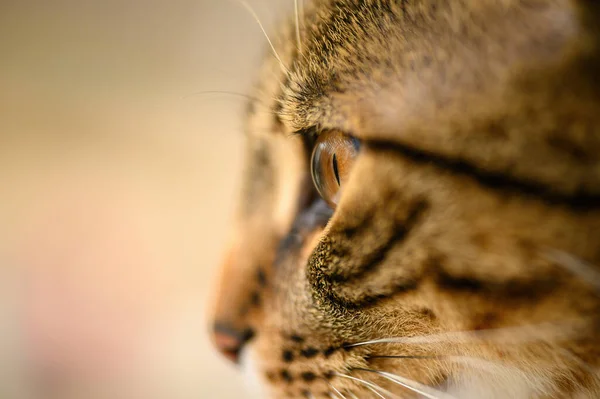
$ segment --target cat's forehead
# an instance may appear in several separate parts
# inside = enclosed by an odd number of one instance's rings
[[[321,0],[305,3],[298,22],[293,17],[274,41],[276,56],[268,56],[259,81],[259,91],[261,99],[287,131],[298,131],[314,127],[318,129],[339,129],[363,138],[378,133],[382,124],[417,123],[418,118],[428,118],[447,103],[471,100],[480,92],[495,90],[521,68],[520,61],[543,62],[556,57],[574,35],[577,26],[574,8],[565,1],[537,1],[525,6],[516,1],[470,1],[466,7],[454,8],[447,2],[424,0],[412,2],[339,0]]]

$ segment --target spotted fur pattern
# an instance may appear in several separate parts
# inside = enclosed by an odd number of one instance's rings
[[[223,270],[215,312],[215,322],[244,333],[271,398],[345,398],[410,397],[517,398],[600,397],[600,77],[600,6],[589,0],[316,0],[303,2],[297,43],[294,17],[274,40],[279,59],[268,54],[247,112],[247,172],[236,225]],[[328,129],[339,129],[362,140],[361,150],[337,208],[331,211],[317,196],[311,182],[308,164],[313,137]]]

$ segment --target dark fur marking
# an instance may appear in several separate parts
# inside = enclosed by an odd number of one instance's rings
[[[257,278],[258,282],[261,287],[265,287],[267,283],[267,278],[265,273],[263,269],[259,267],[257,273]]]
[[[352,301],[344,300],[341,301],[347,309],[359,310],[376,305],[379,302],[400,293],[405,293],[414,290],[418,288],[418,282],[414,281],[415,282],[404,282],[399,284],[384,294],[372,295],[364,295]],[[336,300],[340,303],[340,298],[336,296]]]
[[[406,0],[400,0],[400,8],[402,12],[402,15],[405,19],[406,17]]]
[[[344,235],[346,239],[350,240],[358,234],[360,234],[366,230],[372,227],[369,222],[373,219],[374,215],[372,211],[368,211],[364,216],[364,218],[358,223],[344,226],[340,232],[340,233]]]
[[[583,192],[578,192],[571,195],[557,192],[550,188],[536,182],[480,168],[461,159],[451,158],[395,142],[379,140],[371,140],[366,143],[370,148],[382,151],[392,151],[420,164],[429,164],[456,174],[467,176],[475,180],[482,186],[497,190],[502,190],[535,198],[553,205],[562,205],[573,209],[582,211],[592,209],[600,208],[600,195]]]
[[[304,372],[299,376],[306,382],[310,382],[314,381],[317,377],[317,376],[315,373],[311,372]]]
[[[422,308],[420,311],[420,312],[423,316],[428,318],[431,321],[433,321],[437,319],[437,317],[433,310],[429,308]]]
[[[284,350],[282,353],[282,358],[284,362],[292,362],[294,359],[294,354],[289,350]]]
[[[323,267],[323,263],[327,263],[329,255],[331,257],[331,249],[330,244],[326,241],[321,241],[314,250],[313,254],[309,260],[308,269],[308,278],[312,288],[312,293],[316,300],[327,307],[331,307],[331,311],[347,313],[351,313],[363,310],[367,307],[371,307],[380,301],[387,299],[397,294],[408,292],[418,288],[419,279],[411,281],[399,281],[395,287],[391,287],[384,294],[372,295],[363,295],[351,300],[338,293],[335,288],[338,283],[334,283],[331,274],[327,273]],[[356,279],[353,274],[352,279],[360,283],[360,279]],[[361,270],[359,273],[365,274],[368,272]]]
[[[350,351],[354,349],[354,346],[352,346],[352,343],[346,342],[344,342],[341,347],[346,351]]]
[[[430,205],[424,200],[420,200],[413,204],[404,222],[397,225],[394,229],[394,234],[388,240],[381,249],[371,254],[370,258],[365,264],[361,266],[359,271],[349,276],[344,276],[337,274],[333,274],[329,277],[333,283],[344,283],[364,278],[366,274],[375,269],[385,258],[388,252],[396,246],[398,242],[403,241],[418,222]]]
[[[505,281],[499,282],[478,280],[472,277],[460,276],[453,276],[443,269],[443,266],[438,263],[432,266],[437,285],[440,290],[445,291],[463,292],[477,294],[487,299],[493,300],[516,301],[523,301],[533,302],[553,293],[560,284],[560,279],[557,279],[552,276],[546,276],[542,279],[537,279],[534,281]]]
[[[370,296],[366,295],[352,301],[346,299],[340,296],[332,290],[331,282],[327,276],[317,267],[310,271],[315,274],[311,276],[311,283],[314,288],[312,293],[322,299],[317,299],[324,304],[337,310],[334,311],[346,313],[349,312],[358,312],[363,310],[367,307],[372,307],[380,301],[390,298],[397,294],[409,292],[418,288],[418,281],[398,284],[399,285],[386,293],[386,294]],[[352,348],[345,348],[344,349],[349,350]]]
[[[294,342],[298,343],[302,343],[306,340],[304,338],[298,335],[294,334],[290,336],[290,339]]]
[[[283,369],[280,371],[280,375],[283,380],[288,383],[291,383],[293,380],[293,378],[289,371],[285,369]]]
[[[549,136],[546,140],[547,144],[553,148],[559,153],[566,154],[570,157],[580,162],[592,164],[595,159],[593,155],[589,153],[586,149],[568,140],[561,135],[560,135],[561,132],[555,135]]]
[[[261,302],[260,295],[258,292],[252,292],[250,297],[250,301],[253,306],[259,306]]]
[[[300,353],[303,356],[307,358],[312,358],[316,356],[319,352],[319,350],[315,348],[311,347],[308,347],[308,348],[301,350]]]
[[[333,353],[337,351],[338,348],[336,348],[332,346],[329,347],[323,351],[324,356],[326,357],[330,357]]]

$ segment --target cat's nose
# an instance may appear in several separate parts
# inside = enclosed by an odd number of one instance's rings
[[[268,285],[266,276],[257,265],[267,264],[272,260],[264,255],[262,250],[260,250],[261,259],[242,243],[234,242],[226,255],[221,268],[221,275],[216,285],[215,295],[213,305],[210,311],[210,324],[212,343],[226,358],[235,362],[239,361],[239,355],[243,348],[260,329],[260,322],[263,315],[262,311],[263,299]]]
[[[216,347],[223,356],[235,363],[239,363],[239,356],[244,346],[254,335],[253,329],[238,330],[226,324],[216,322],[213,327],[213,342]]]

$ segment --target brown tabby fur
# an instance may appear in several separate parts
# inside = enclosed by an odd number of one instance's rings
[[[248,170],[235,232],[224,268],[214,321],[254,334],[248,345],[271,398],[319,398],[344,397],[377,398],[364,384],[338,375],[347,375],[375,383],[402,398],[421,396],[365,369],[387,371],[461,398],[600,397],[600,97],[600,7],[592,0],[320,0],[303,2],[298,45],[293,18],[274,43],[282,64],[270,54],[265,63],[247,116]],[[327,129],[339,129],[360,139],[363,144],[339,204],[332,215],[315,196],[308,165],[311,137]],[[406,341],[350,347],[365,340],[399,337]],[[417,358],[384,358],[376,356],[408,356]]]

